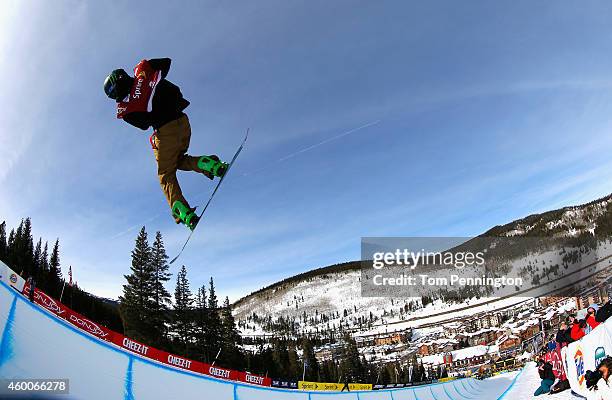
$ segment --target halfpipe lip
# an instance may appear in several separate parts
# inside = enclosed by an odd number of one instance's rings
[[[111,343],[105,341],[85,331],[81,330],[49,312],[43,308],[36,305],[31,302],[20,293],[6,283],[0,280],[1,285],[18,300],[45,316],[54,322],[89,340],[95,344],[105,347],[126,357],[128,361],[132,359],[174,372],[225,385],[230,385],[236,388],[241,387],[266,391],[271,391],[285,393],[296,393],[323,395],[333,395],[338,392],[312,391],[292,390],[265,386],[255,385],[237,381],[229,380],[225,380],[191,371],[182,369],[153,360],[136,353],[132,353]],[[446,384],[447,382],[438,382],[430,384],[413,386],[401,388],[376,390],[377,393],[386,392],[395,392],[425,388]],[[502,399],[515,383],[519,373],[513,380],[506,390],[498,399]],[[351,391],[351,393],[369,393],[373,391],[362,390],[357,391]],[[454,381],[468,380],[472,378],[462,378]]]

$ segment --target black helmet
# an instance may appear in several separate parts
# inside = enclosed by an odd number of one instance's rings
[[[104,90],[107,96],[110,98],[118,101],[126,97],[129,93],[131,86],[132,81],[130,76],[122,69],[117,69],[112,71],[110,75],[105,79],[104,84]]]

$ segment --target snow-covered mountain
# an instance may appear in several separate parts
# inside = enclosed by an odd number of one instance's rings
[[[487,298],[474,298],[455,303],[438,300],[423,303],[421,297],[385,298],[361,296],[361,282],[360,261],[355,261],[317,269],[289,278],[244,297],[234,304],[234,313],[242,335],[288,334],[318,332],[323,336],[336,334],[340,330],[358,331],[362,334],[387,332],[415,327],[432,326],[439,322],[462,318],[480,312],[506,308],[523,301],[525,297],[510,297],[497,302]],[[612,194],[583,205],[569,207],[530,216],[490,229],[479,237],[513,238],[520,237],[576,238],[581,240],[585,237],[609,238],[612,234]],[[529,276],[547,275],[559,268],[559,252],[520,258],[514,262]],[[590,254],[579,255],[584,263],[595,260],[601,249]],[[606,243],[604,249],[612,252],[612,246]]]

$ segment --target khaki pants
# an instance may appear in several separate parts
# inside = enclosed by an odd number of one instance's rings
[[[190,143],[191,131],[188,116],[184,115],[179,118],[166,124],[159,128],[154,136],[153,149],[158,168],[158,175],[161,187],[171,208],[175,201],[180,200],[188,207],[190,206],[183,195],[176,176],[176,170],[203,172],[197,165],[199,157],[190,156],[186,154]]]

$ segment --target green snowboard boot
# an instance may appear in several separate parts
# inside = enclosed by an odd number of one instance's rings
[[[190,230],[194,230],[199,221],[199,218],[195,212],[195,208],[191,208],[187,207],[184,203],[179,200],[174,202],[172,209],[172,213],[175,219],[176,223],[184,223]]]
[[[223,162],[215,155],[209,156],[202,156],[198,161],[198,166],[209,179],[212,179],[216,176],[222,178],[226,171],[227,171],[228,165],[227,163]]]

